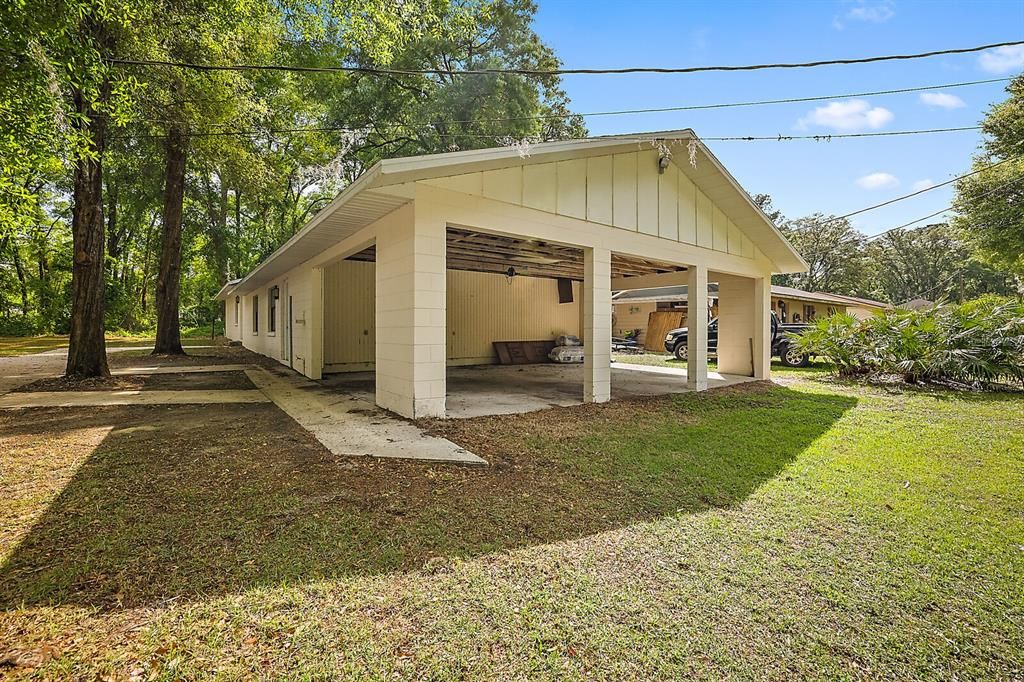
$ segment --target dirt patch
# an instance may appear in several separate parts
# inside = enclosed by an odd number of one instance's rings
[[[137,390],[143,391],[152,390],[251,390],[256,388],[242,371],[226,371],[224,372],[197,372],[166,374],[116,376],[105,378],[84,379],[60,377],[42,379],[20,387],[13,392],[17,393],[44,392],[94,391]]]
[[[241,347],[218,346],[209,348],[186,348],[186,355],[154,355],[147,350],[117,352],[108,355],[108,363],[112,369],[146,366],[192,366],[222,364],[263,364],[267,362],[277,364],[274,360],[258,355]]]

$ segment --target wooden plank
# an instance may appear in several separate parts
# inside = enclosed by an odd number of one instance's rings
[[[664,340],[665,336],[670,330],[685,326],[687,314],[683,311],[654,311],[649,314],[647,327],[645,335],[645,350],[665,353]]]

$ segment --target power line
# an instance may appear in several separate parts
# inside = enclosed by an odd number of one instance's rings
[[[701,141],[799,141],[808,140],[827,142],[832,140],[931,134],[979,130],[982,126],[965,126],[961,127],[858,133],[803,135],[727,136],[697,136]],[[247,130],[198,131],[189,133],[189,137],[205,137],[267,135],[330,132],[364,133],[366,128],[347,126],[314,126],[308,127],[251,129]],[[430,125],[416,126],[393,123],[392,128],[399,131],[428,131],[434,136],[447,139],[467,139],[496,140],[511,137],[506,134],[460,133],[438,133]],[[672,139],[652,133],[648,135],[613,135],[583,138],[565,138],[551,141],[602,142],[612,139],[641,142],[657,142]],[[150,139],[163,139],[166,134],[148,134],[135,136]],[[111,136],[111,139],[124,139],[132,136]],[[536,140],[533,144],[540,144],[546,140]],[[172,121],[160,121],[165,124]]]
[[[859,214],[895,203],[933,190],[953,183],[957,181],[977,174],[1011,161],[1015,160],[1020,157],[1010,157],[1001,161],[953,178],[948,180],[905,195],[900,196],[889,200],[848,213],[833,219],[830,222],[846,219]]]
[[[724,65],[669,68],[657,67],[633,67],[608,69],[588,68],[562,69],[489,68],[475,70],[453,69],[407,69],[355,66],[341,66],[325,67],[267,64],[241,64],[221,65],[162,60],[138,59],[110,59],[109,64],[130,66],[167,66],[202,71],[281,71],[315,73],[330,73],[334,72],[397,76],[404,75],[437,76],[515,75],[528,76],[605,75],[650,73],[661,74],[684,74],[706,72],[755,71],[759,70],[809,68],[832,65],[845,65],[926,58],[935,56],[973,53],[995,48],[1024,44],[1024,41],[1008,41],[965,48],[955,48],[916,53],[841,59],[820,60],[808,62],[770,63],[746,65]]]

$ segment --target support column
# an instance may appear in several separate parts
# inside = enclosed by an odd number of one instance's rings
[[[611,396],[611,347],[612,325],[611,287],[611,250],[600,248],[585,248],[584,253],[584,292],[583,296],[584,316],[584,402],[607,402]]]
[[[768,302],[765,289],[771,290],[764,282],[764,278],[755,278],[727,275],[721,275],[718,279],[719,303],[718,334],[718,368],[721,373],[752,377],[757,377],[759,372],[763,372],[767,362],[764,354],[771,351],[766,347],[768,315],[767,310]]]
[[[771,323],[770,318],[771,300],[770,276],[754,279],[754,300],[753,375],[757,380],[770,380],[771,364]]]
[[[416,200],[389,215],[378,225],[376,245],[375,331],[376,335],[376,403],[382,407],[410,418],[445,417],[446,373],[446,222],[430,205]]]
[[[705,265],[689,265],[687,271],[687,327],[688,331],[687,342],[687,380],[688,388],[693,391],[702,391],[708,389],[708,355],[707,351],[708,339],[707,333],[708,313],[708,271]]]

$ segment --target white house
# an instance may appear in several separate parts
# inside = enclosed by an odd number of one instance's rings
[[[252,272],[224,287],[227,336],[316,380],[328,372],[372,370],[377,405],[408,417],[445,416],[448,367],[494,362],[493,341],[550,339],[561,333],[575,333],[584,340],[583,400],[605,402],[611,395],[612,291],[687,283],[697,305],[705,308],[709,282],[715,282],[725,315],[720,318],[719,369],[722,373],[768,378],[770,275],[805,270],[806,264],[708,149],[688,130],[637,136],[604,137],[533,145],[526,154],[507,147],[384,160],[372,167]],[[691,333],[689,390],[707,388],[706,339]]]

